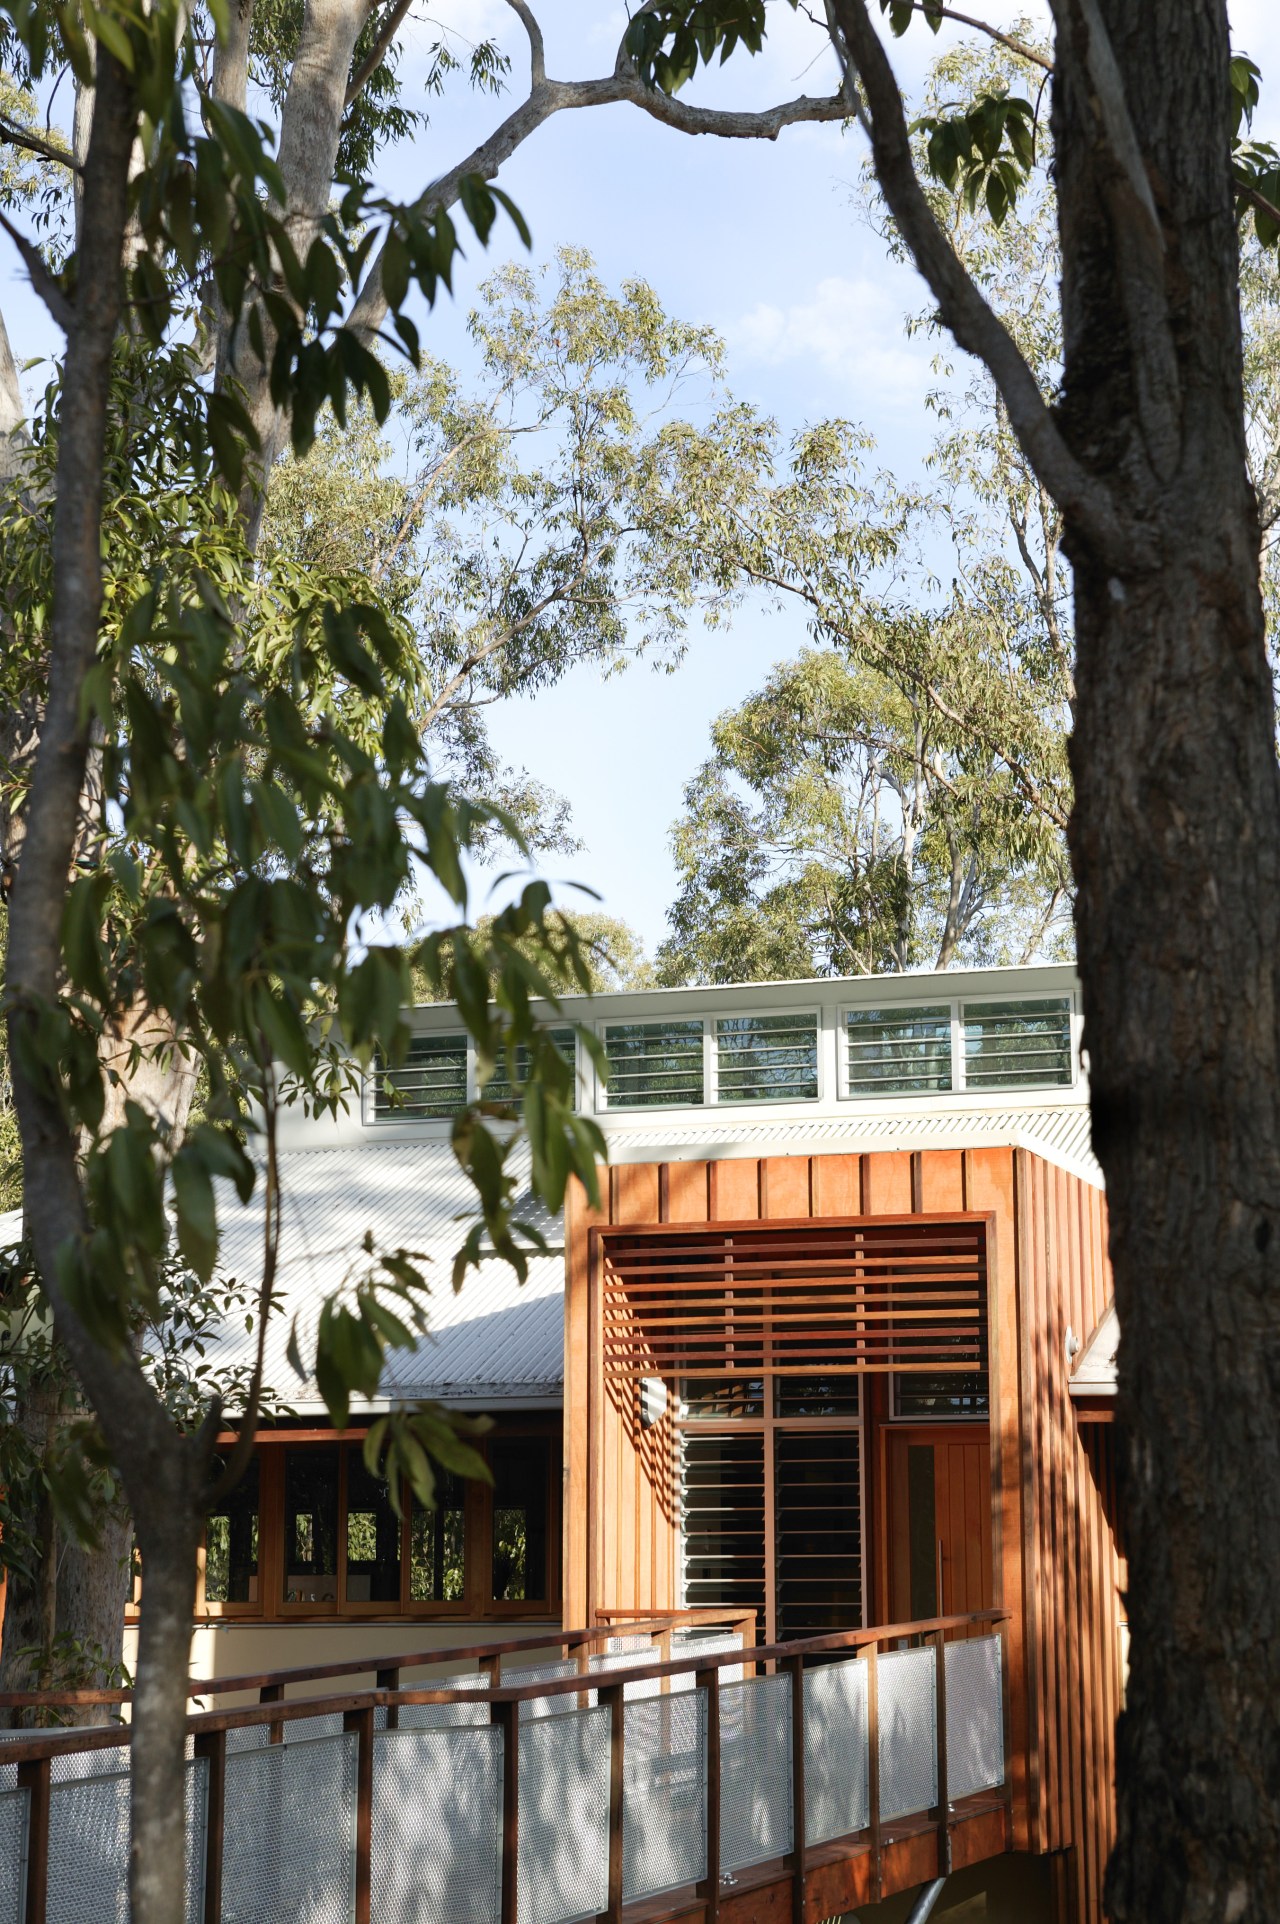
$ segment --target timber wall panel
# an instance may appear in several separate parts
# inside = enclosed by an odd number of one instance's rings
[[[1007,1148],[754,1158],[613,1167],[605,1182],[606,1208],[593,1219],[578,1195],[567,1215],[565,1593],[571,1617],[585,1622],[596,1608],[672,1608],[678,1595],[678,1510],[670,1421],[640,1432],[637,1402],[603,1381],[599,1278],[591,1276],[587,1234],[594,1220],[605,1226],[960,1212],[993,1215],[990,1261],[992,1595],[1013,1612],[1009,1644],[1015,1846],[1059,1854],[1064,1924],[1102,1924],[1101,1880],[1113,1833],[1114,1720],[1121,1700],[1122,1656],[1116,1599],[1121,1570],[1112,1534],[1114,1451],[1110,1432],[1081,1434],[1068,1392],[1066,1326],[1087,1341],[1110,1297],[1104,1201],[1097,1189],[1030,1153]],[[952,1501],[982,1500],[956,1478]]]

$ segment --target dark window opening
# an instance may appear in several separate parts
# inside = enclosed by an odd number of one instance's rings
[[[286,1450],[284,1466],[285,1557],[284,1602],[295,1604],[336,1603],[339,1494],[339,1447],[327,1445]]]
[[[437,1474],[435,1510],[424,1510],[415,1501],[410,1518],[410,1602],[463,1602],[466,1592],[465,1488],[461,1480],[450,1474]]]
[[[361,1444],[347,1447],[346,1567],[345,1596],[349,1603],[399,1603],[402,1520],[395,1512],[387,1482],[367,1469]]]
[[[259,1548],[259,1464],[255,1455],[235,1488],[209,1513],[206,1526],[204,1593],[207,1602],[223,1604],[250,1604],[258,1602]],[[224,1459],[215,1459],[215,1475],[225,1468]]]
[[[549,1594],[547,1546],[550,1452],[546,1438],[527,1438],[490,1442],[489,1459],[493,1477],[491,1598],[503,1602],[543,1601]]]

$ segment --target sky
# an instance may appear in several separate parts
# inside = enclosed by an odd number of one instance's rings
[[[924,401],[938,344],[904,338],[903,317],[927,305],[920,281],[859,218],[852,200],[866,150],[862,135],[832,126],[791,127],[775,143],[690,139],[623,105],[562,115],[537,130],[499,177],[533,229],[533,261],[546,262],[566,242],[588,247],[607,281],[647,278],[670,314],[718,329],[728,344],[727,382],[736,394],[775,416],[785,432],[835,413],[856,420],[876,437],[879,460],[905,478],[918,471],[933,433]],[[760,686],[771,664],[794,655],[806,641],[802,616],[760,608],[742,610],[729,629],[692,630],[687,658],[673,676],[638,665],[608,679],[582,668],[556,688],[488,711],[498,752],[568,797],[582,849],[548,867],[557,882],[587,884],[653,948],[662,939],[675,881],[668,840],[685,785],[706,755],[713,718]],[[421,91],[422,51],[443,23],[465,43],[493,35],[513,59],[506,98],[495,102],[458,87],[430,107],[431,124],[385,159],[381,183],[407,199],[472,148],[517,100],[527,74],[527,47],[504,0],[449,0],[423,6],[401,69],[408,103]],[[833,89],[834,67],[824,35],[779,0],[772,0],[767,51],[695,80],[689,98],[749,108]],[[607,74],[626,20],[623,7],[586,0],[533,0],[545,30],[549,73],[562,80]],[[472,242],[456,277],[454,301],[442,300],[426,322],[423,341],[432,353],[469,365],[465,318],[477,281],[520,249],[500,222],[487,255]],[[1280,140],[1280,9],[1273,0],[1232,0],[1233,42],[1261,65],[1265,90],[1254,134]],[[19,359],[51,352],[49,325],[11,253],[0,261],[0,298]],[[938,42],[919,25],[890,49],[904,89],[918,90],[929,62],[957,31],[946,27]],[[1043,4],[994,2],[978,11],[998,25],[1044,21]],[[1278,76],[1270,112],[1265,80]]]

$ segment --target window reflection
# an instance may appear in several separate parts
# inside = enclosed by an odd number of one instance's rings
[[[466,1543],[465,1522],[465,1488],[460,1478],[442,1473],[437,1475],[435,1510],[426,1511],[415,1502],[411,1515],[410,1602],[461,1602],[466,1595],[465,1570]]]
[[[542,1601],[548,1596],[547,1547],[549,1473],[549,1443],[544,1437],[490,1442],[489,1457],[493,1478],[491,1598],[496,1601]]]
[[[385,1479],[370,1472],[365,1464],[362,1445],[347,1446],[346,1567],[345,1596],[348,1603],[399,1603],[402,1525],[392,1503],[390,1489]]]
[[[337,1602],[337,1573],[339,1448],[327,1445],[285,1450],[284,1455],[285,1603],[304,1604]]]
[[[235,1487],[207,1517],[204,1596],[207,1603],[255,1603],[258,1599],[260,1474],[256,1455]],[[225,1459],[215,1459],[214,1476],[225,1468]]]

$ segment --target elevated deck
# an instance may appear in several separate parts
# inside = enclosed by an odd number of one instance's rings
[[[1005,1613],[984,1612],[758,1647],[742,1624],[705,1611],[598,1627],[450,1652],[219,1681],[209,1693],[260,1698],[189,1718],[187,1924],[679,1924],[812,1924],[1010,1849]],[[128,1844],[127,1727],[10,1733],[0,1748],[0,1918],[7,1924],[126,1924]],[[67,1716],[93,1699],[127,1707],[128,1692],[29,1695],[26,1705]],[[346,1684],[372,1671],[373,1688],[314,1688]],[[410,1686],[402,1673],[430,1666],[437,1672]]]

